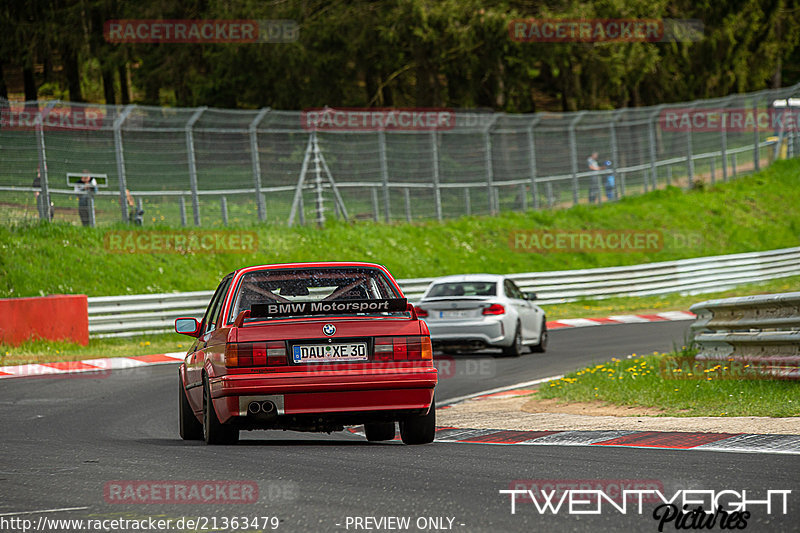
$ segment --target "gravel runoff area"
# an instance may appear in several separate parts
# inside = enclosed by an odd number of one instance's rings
[[[657,410],[650,410],[589,403],[560,405],[554,400],[540,400],[528,396],[505,398],[475,398],[437,411],[437,425],[463,428],[523,430],[529,431],[566,430],[604,430],[669,431],[800,435],[800,417],[773,418],[767,417],[675,417],[657,416]]]

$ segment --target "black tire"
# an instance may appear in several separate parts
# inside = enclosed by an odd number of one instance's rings
[[[428,414],[415,416],[407,418],[399,423],[401,438],[404,444],[410,445],[427,444],[433,442],[435,435],[436,414],[435,413],[435,398],[431,404],[430,410]]]
[[[368,423],[364,424],[366,439],[371,442],[391,440],[395,438],[396,431],[394,422],[375,422],[373,423]]]
[[[182,380],[179,373],[179,429],[180,435],[183,440],[203,440],[203,425],[196,417],[188,401]]]
[[[203,377],[203,437],[205,442],[210,445],[225,444],[234,444],[238,442],[239,438],[239,430],[230,425],[220,423],[210,398],[210,389],[207,376]]]
[[[546,351],[548,342],[548,333],[545,319],[543,318],[541,328],[540,339],[538,344],[532,346],[532,351],[536,353],[543,353]]]
[[[524,348],[522,343],[521,332],[521,327],[518,322],[516,329],[513,341],[510,347],[502,347],[502,352],[504,356],[518,357],[522,355]]]

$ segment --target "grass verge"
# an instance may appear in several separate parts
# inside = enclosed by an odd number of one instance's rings
[[[732,367],[727,364],[702,365],[703,370],[697,371],[693,365],[686,365],[685,360],[693,360],[694,350],[683,348],[668,354],[657,354],[644,356],[633,354],[624,359],[616,359],[579,370],[540,388],[535,397],[546,399],[552,398],[566,402],[598,402],[617,405],[662,409],[662,416],[692,417],[703,416],[726,417],[743,416],[782,417],[800,416],[800,383],[779,380],[733,379],[732,371],[742,372],[743,367]]]
[[[797,246],[800,226],[800,160],[778,161],[762,172],[701,190],[687,191],[673,187],[603,205],[580,205],[570,209],[509,212],[496,216],[469,216],[443,222],[384,224],[369,222],[330,222],[323,228],[255,224],[230,227],[225,231],[249,230],[258,234],[258,251],[244,254],[218,253],[112,253],[104,247],[104,236],[108,230],[131,229],[143,232],[175,230],[168,226],[84,228],[62,223],[0,227],[0,297],[36,296],[51,293],[77,293],[95,296],[213,289],[224,274],[247,264],[305,261],[360,260],[385,264],[398,279],[478,272],[507,273],[606,267]],[[515,230],[657,230],[664,234],[663,248],[642,252],[593,252],[533,253],[514,250],[510,241]]]

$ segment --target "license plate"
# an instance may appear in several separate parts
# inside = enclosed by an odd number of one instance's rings
[[[295,364],[318,363],[352,361],[364,361],[368,360],[368,355],[367,344],[363,342],[357,343],[344,343],[328,344],[306,345],[296,345],[292,347],[292,357]]]
[[[439,317],[444,319],[459,318],[463,318],[471,316],[472,311],[468,310],[464,310],[460,311],[439,311]]]

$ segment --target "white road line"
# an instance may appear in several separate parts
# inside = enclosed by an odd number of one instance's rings
[[[450,399],[436,405],[439,407],[453,405],[475,397],[487,395],[531,386],[563,378],[563,375],[558,375],[519,383],[512,385],[483,391]]]
[[[62,508],[50,509],[31,511],[20,512],[4,513],[0,514],[0,517],[10,516],[25,515],[56,512],[61,512],[81,510],[86,510],[90,507],[74,507],[72,508]]]

